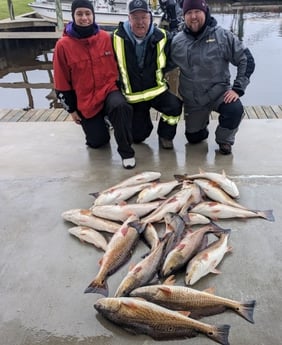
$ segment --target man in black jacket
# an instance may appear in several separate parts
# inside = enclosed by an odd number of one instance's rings
[[[113,44],[118,63],[120,73],[122,89],[128,103],[132,105],[134,113],[133,118],[133,129],[132,134],[134,143],[139,143],[145,140],[151,134],[153,127],[150,114],[150,108],[154,108],[161,113],[157,131],[159,138],[160,145],[166,149],[172,149],[178,121],[182,112],[182,102],[179,98],[169,91],[168,85],[164,77],[165,72],[169,69],[167,63],[172,35],[168,32],[155,26],[152,20],[152,14],[145,0],[132,0],[129,4],[129,19],[125,22],[121,22],[113,34]]]

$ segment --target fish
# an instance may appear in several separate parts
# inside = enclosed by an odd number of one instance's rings
[[[185,228],[185,222],[182,217],[178,214],[173,212],[167,212],[164,217],[165,225],[166,223],[165,235],[170,233],[172,235],[169,239],[165,250],[164,256],[166,257],[171,250],[179,243],[183,235]]]
[[[128,178],[117,184],[105,190],[104,191],[104,192],[110,190],[114,188],[122,188],[131,186],[145,183],[150,182],[157,180],[161,177],[161,173],[160,172],[148,171],[144,171]]]
[[[196,225],[201,225],[208,224],[212,221],[207,217],[198,213],[190,212],[188,212],[187,215],[187,223],[189,226]]]
[[[171,233],[165,236],[159,243],[155,249],[150,252],[147,256],[133,267],[124,278],[115,292],[114,297],[118,297],[127,296],[129,292],[138,287],[146,284],[150,282],[157,274],[162,263],[162,259],[165,247],[169,238],[171,235]]]
[[[186,264],[199,250],[203,241],[205,235],[209,233],[219,233],[225,230],[213,223],[202,227],[194,231],[187,231],[185,235],[182,239],[176,246],[175,248],[170,251],[165,259],[163,266],[161,270],[161,274],[163,277],[167,277],[178,270]]]
[[[214,289],[209,289],[202,291],[183,286],[171,286],[164,284],[157,285],[153,285],[143,286],[135,289],[130,292],[129,296],[133,297],[142,298],[148,301],[173,310],[178,310],[180,311],[187,310],[191,313],[189,317],[198,319],[198,318],[222,313],[227,310],[231,310],[249,322],[254,323],[253,315],[256,302],[255,300],[250,300],[242,302],[227,298],[215,295],[214,293]]]
[[[125,187],[112,188],[103,192],[93,193],[89,194],[92,195],[96,198],[93,204],[94,206],[101,205],[107,205],[118,204],[129,199],[130,198],[134,196],[134,195],[150,185],[150,183],[145,183],[141,184]]]
[[[196,283],[200,279],[210,273],[218,274],[222,272],[216,269],[218,265],[222,260],[225,254],[232,251],[232,247],[228,245],[228,241],[230,234],[231,230],[227,229],[221,234],[219,239],[211,243],[208,247],[197,254],[188,262],[186,270],[185,279],[185,285],[192,285]]]
[[[96,293],[108,296],[109,291],[107,282],[107,278],[119,269],[123,264],[129,260],[138,241],[140,233],[145,229],[139,226],[136,216],[132,215],[124,222],[120,228],[112,237],[109,242],[106,250],[100,262],[100,268],[98,273],[85,290],[84,293]]]
[[[142,236],[144,239],[146,243],[150,248],[152,250],[154,250],[158,244],[159,244],[160,240],[158,233],[155,226],[151,223],[147,223],[149,224],[146,224],[145,229],[142,234]]]
[[[99,231],[103,231],[111,233],[115,233],[120,227],[120,224],[115,222],[98,217],[94,216],[91,211],[92,210],[86,209],[71,209],[62,213],[62,218],[67,221],[71,222],[76,225],[83,226],[87,226]]]
[[[191,175],[187,174],[183,175],[174,175],[174,176],[178,181],[189,180],[193,180],[199,178],[204,178],[215,182],[227,193],[232,197],[237,199],[240,196],[238,188],[236,184],[229,178],[227,176],[224,170],[223,169],[222,174],[221,174],[214,172],[205,172],[204,170],[200,169],[199,168],[199,172],[200,173]]]
[[[123,222],[130,216],[128,215],[134,214],[139,217],[145,216],[146,215],[159,207],[163,201],[156,201],[142,204],[132,203],[128,203],[117,205],[104,205],[92,206],[90,209],[93,215],[114,221],[119,221]]]
[[[262,218],[269,221],[274,221],[273,210],[258,211],[254,211],[246,209],[240,209],[236,207],[225,205],[221,203],[213,201],[205,201],[198,204],[188,211],[191,212],[198,213],[203,215],[213,220],[223,219],[238,218],[244,219],[251,218]]]
[[[95,230],[92,228],[84,226],[77,226],[68,229],[69,233],[77,237],[78,238],[83,242],[92,243],[95,247],[103,249],[105,251],[107,248],[107,241],[103,235],[99,232]]]
[[[136,202],[139,203],[144,203],[148,202],[165,197],[166,195],[170,193],[173,189],[182,184],[183,183],[176,181],[178,180],[172,180],[174,181],[164,182],[156,182],[145,188],[139,193]]]
[[[212,200],[227,205],[239,208],[246,209],[248,209],[246,207],[242,205],[237,202],[222,189],[218,186],[218,184],[213,181],[205,179],[200,178],[194,180],[194,183],[198,185],[204,192],[207,197]]]
[[[99,298],[93,306],[103,317],[120,326],[127,331],[136,334],[146,334],[156,340],[164,340],[196,337],[198,334],[202,334],[223,345],[230,345],[228,340],[230,325],[226,324],[217,326],[195,320],[176,311],[171,310],[150,302],[131,297]]]
[[[177,213],[183,206],[189,198],[191,195],[192,189],[188,187],[183,189],[182,189],[174,194],[163,202],[161,205],[148,215],[148,216],[141,218],[141,221],[146,224],[149,223],[159,222],[163,222],[164,221],[164,217],[166,213],[171,212]]]

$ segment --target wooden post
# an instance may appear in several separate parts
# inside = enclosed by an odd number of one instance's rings
[[[55,0],[56,9],[57,25],[59,31],[63,31],[64,27],[62,12],[61,1],[59,0]]]
[[[15,20],[15,16],[14,11],[12,0],[7,0],[8,5],[8,9],[10,17],[11,20]]]

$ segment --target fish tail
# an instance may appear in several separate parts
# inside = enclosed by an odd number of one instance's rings
[[[269,221],[274,222],[275,220],[273,213],[273,210],[265,210],[267,211],[263,211],[257,212],[261,217]]]
[[[229,345],[229,341],[228,339],[230,327],[230,325],[225,324],[223,325],[217,326],[213,332],[210,332],[206,333],[207,336],[220,344],[225,345]]]
[[[231,231],[231,229],[223,228],[217,224],[215,222],[211,221],[210,225],[212,228],[212,232],[215,236],[220,237],[221,234],[226,233],[230,233]]]
[[[254,311],[254,308],[256,304],[256,301],[254,300],[250,300],[252,301],[248,301],[241,304],[240,307],[235,309],[236,312],[241,316],[248,321],[252,323],[254,323],[253,315]]]
[[[138,233],[139,234],[143,233],[145,229],[147,224],[144,223],[139,221],[131,221],[133,222],[129,222],[128,225],[129,226],[135,228]]]
[[[94,193],[89,193],[89,195],[93,196],[95,199],[99,197],[100,193],[101,192],[92,192]]]
[[[175,174],[174,177],[178,182],[182,182],[188,179],[187,178],[185,175],[183,175],[179,174]]]
[[[84,291],[84,293],[96,293],[104,295],[106,297],[108,297],[108,293],[109,293],[108,289],[108,285],[105,279],[103,282],[96,281],[98,280],[93,280],[89,285]]]

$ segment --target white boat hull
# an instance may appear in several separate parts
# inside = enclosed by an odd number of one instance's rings
[[[119,22],[123,22],[127,20],[128,14],[126,8],[113,10],[108,6],[104,6],[94,7],[95,11],[95,21],[100,27],[111,28],[115,28]],[[57,17],[55,3],[46,1],[39,1],[37,2],[29,3],[29,6],[37,13],[44,18],[54,21],[57,21]],[[71,11],[71,4],[61,3],[63,21],[68,22],[72,20]],[[154,13],[153,18],[154,22],[158,25],[162,17],[162,14]]]

